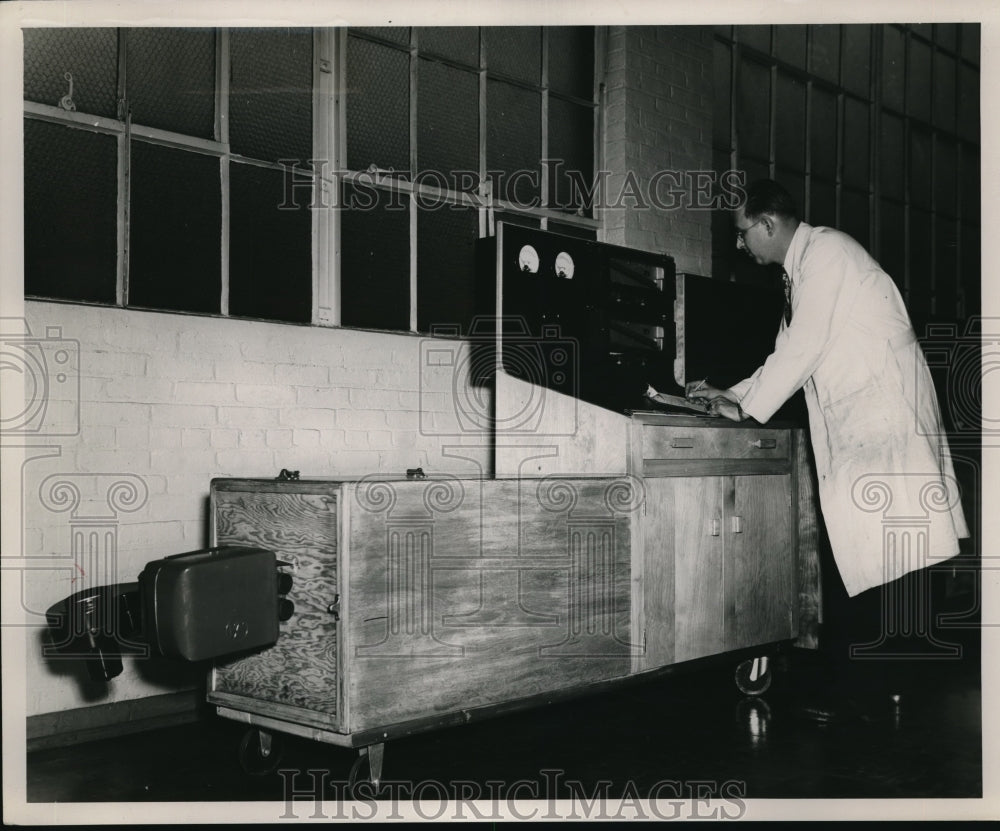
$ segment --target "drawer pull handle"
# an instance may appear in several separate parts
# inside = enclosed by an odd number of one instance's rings
[[[751,442],[752,446],[759,449],[774,449],[777,445],[776,439],[772,438],[759,438]]]
[[[674,449],[694,448],[694,442],[692,438],[682,437],[672,438],[670,446]]]
[[[743,518],[738,515],[734,515],[731,519],[731,527],[732,533],[737,534],[743,532]]]
[[[716,518],[711,520],[710,525],[710,536],[719,536],[721,532],[721,523],[720,519]]]

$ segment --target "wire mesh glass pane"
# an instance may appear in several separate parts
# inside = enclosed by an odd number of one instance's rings
[[[908,309],[916,331],[921,331],[930,317],[932,285],[932,221],[930,212],[914,209],[910,210],[908,291],[905,296]]]
[[[935,126],[954,131],[956,110],[955,103],[956,68],[954,59],[937,51],[934,58],[934,67],[933,114]]]
[[[131,109],[133,123],[209,139],[214,138],[216,55],[214,29],[135,28],[127,30],[126,73],[126,90]]]
[[[773,54],[780,59],[790,64],[804,69],[806,65],[806,43],[807,27],[803,25],[775,25],[773,32]]]
[[[870,244],[869,201],[867,193],[851,190],[845,187],[842,191],[841,199],[842,203],[840,229],[855,239],[863,246],[867,248]]]
[[[594,100],[594,27],[568,26],[546,28],[549,40],[548,57],[548,85],[551,90],[587,100]]]
[[[714,75],[713,90],[713,144],[716,148],[730,149],[732,141],[731,131],[732,113],[732,48],[729,44],[716,41],[714,47],[713,71]]]
[[[869,105],[852,98],[844,98],[844,137],[843,180],[846,185],[866,190],[869,185]]]
[[[805,146],[802,139],[805,134],[806,110],[806,88],[804,83],[798,79],[779,72],[777,79],[775,154],[776,163],[803,172],[805,165]]]
[[[541,120],[541,97],[538,93],[495,80],[489,80],[487,88],[487,169],[493,180],[494,195],[501,200],[528,204],[540,198]]]
[[[230,166],[229,309],[231,315],[294,322],[310,322],[312,282],[310,198],[300,190],[290,199],[286,194],[284,172],[234,162]]]
[[[248,157],[271,161],[296,158],[304,165],[312,155],[313,42],[311,29],[256,29],[231,31],[230,50],[231,67],[229,109],[230,122],[229,129],[232,152]]]
[[[410,281],[409,222],[408,201],[394,202],[386,192],[367,187],[361,188],[345,182],[342,191],[341,238],[341,292],[343,325],[409,331]]]
[[[220,312],[221,282],[221,198],[219,158],[133,141],[131,155],[131,187],[128,304],[132,306],[210,313]]]
[[[936,42],[941,46],[951,51],[956,51],[958,44],[958,28],[957,24],[951,23],[942,23],[940,24],[934,24],[934,37]]]
[[[449,205],[430,210],[419,210],[417,218],[417,274],[418,330],[429,333],[434,326],[456,326],[462,335],[468,332],[470,322],[477,312],[487,313],[490,309],[485,305],[494,299],[477,292],[476,243],[478,236],[478,214],[476,209]]]
[[[385,40],[404,45],[408,45],[410,41],[410,31],[409,27],[351,27],[350,32],[362,33]]]
[[[550,95],[549,104],[549,207],[589,216],[593,215],[593,198],[587,195],[594,189],[594,112],[591,107],[564,101]]]
[[[738,165],[738,170],[742,171],[745,176],[746,183],[750,184],[758,180],[763,179],[770,178],[769,162],[750,158],[740,158]]]
[[[883,112],[881,123],[879,151],[880,182],[883,195],[900,200],[904,199],[905,177],[905,155],[901,150],[905,145],[904,119]]]
[[[27,295],[108,303],[116,303],[117,239],[117,141],[115,137],[29,119],[24,120],[24,290]]]
[[[968,145],[963,145],[961,149],[961,204],[962,216],[965,221],[977,222],[980,218],[981,179],[979,150]]]
[[[836,178],[838,133],[837,124],[837,103],[836,96],[814,86],[812,90],[812,105],[809,134],[812,172],[824,178],[832,180]]]
[[[902,113],[904,107],[905,77],[905,35],[897,28],[893,26],[885,26],[881,28],[883,33],[882,48],[882,92],[884,104]]]
[[[931,119],[931,47],[916,39],[911,36],[907,75],[907,104],[909,115],[927,121]]]
[[[910,135],[909,181],[911,202],[920,207],[929,209],[932,207],[931,200],[932,193],[931,188],[931,135],[929,131],[913,128]]]
[[[115,28],[65,28],[39,29],[25,28],[23,32],[24,40],[24,99],[57,107],[70,91],[70,83],[64,75],[70,72],[73,81],[72,102],[76,111],[113,118],[117,115],[118,33]]]
[[[800,212],[802,211],[805,204],[805,179],[803,174],[798,171],[784,170],[779,168],[776,169],[774,179],[786,189],[792,197]]]
[[[738,88],[736,125],[738,145],[740,153],[760,159],[768,159],[770,147],[770,97],[771,79],[769,67],[743,58],[740,69]]]
[[[479,68],[479,28],[467,27],[422,27],[417,29],[418,47],[421,54],[433,54]]]
[[[541,78],[541,29],[537,27],[515,27],[483,27],[481,30],[487,68],[490,75],[501,75],[538,85]]]
[[[981,233],[978,226],[963,224],[961,228],[960,247],[960,278],[962,282],[962,293],[965,305],[964,312],[968,317],[979,313],[981,308]]]
[[[938,134],[935,139],[934,174],[934,205],[937,215],[957,216],[958,179],[957,152],[954,140]]]
[[[836,186],[832,183],[813,178],[810,187],[810,202],[809,223],[815,226],[821,226],[836,227],[837,223],[836,206]]]
[[[592,229],[550,221],[547,226],[549,231],[560,234],[577,238],[596,241],[596,231]]]
[[[766,25],[743,25],[736,27],[737,37],[740,42],[746,45],[766,53],[770,52],[771,46],[771,27]]]
[[[537,218],[506,212],[498,212],[494,214],[496,223],[504,222],[508,224],[531,228],[540,228],[540,222]]]
[[[871,36],[871,26],[859,25],[841,25],[843,37],[843,86],[848,90],[866,99],[870,98]]]
[[[810,33],[811,49],[809,63],[809,71],[833,83],[838,83],[839,79],[840,55],[840,27],[836,25],[815,25],[810,27]]]
[[[960,44],[962,57],[970,61],[978,67],[980,61],[981,39],[981,24],[977,23],[965,23],[959,25]]]
[[[478,187],[479,175],[479,80],[477,74],[457,69],[435,61],[421,60],[419,66],[417,102],[417,138],[418,170],[422,176],[430,170],[436,175],[427,182],[440,187],[446,180],[451,189],[470,191]]]
[[[878,260],[881,267],[896,283],[898,287],[902,287],[905,273],[905,256],[906,252],[905,231],[905,214],[903,205],[894,201],[883,199],[880,204],[880,242]]]
[[[935,222],[935,271],[934,275],[935,295],[935,317],[955,317],[957,297],[958,271],[958,243],[959,227],[957,221],[938,215]]]
[[[980,71],[961,64],[959,71],[958,128],[960,135],[967,139],[976,143],[980,143]]]
[[[348,38],[346,79],[347,83],[347,167],[352,170],[368,169],[372,165],[384,170],[409,171],[409,53],[357,38]]]

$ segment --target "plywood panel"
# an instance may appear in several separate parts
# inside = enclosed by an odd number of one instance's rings
[[[349,693],[352,730],[501,702],[627,674],[631,664],[630,525],[635,506],[626,480],[544,480],[447,480],[394,483],[360,483],[347,489],[351,513]]]
[[[675,492],[678,482],[668,479],[647,479],[646,484],[646,497],[643,521],[644,540],[643,613],[643,630],[645,634],[645,650],[643,668],[649,669],[673,663],[675,658],[675,591],[674,578],[676,535]]]
[[[214,540],[217,545],[255,545],[274,551],[280,561],[292,563],[293,586],[288,596],[296,608],[293,617],[281,624],[278,643],[262,652],[219,664],[214,671],[213,690],[317,712],[320,724],[336,726],[338,715],[337,676],[337,621],[327,608],[340,592],[337,562],[337,485],[326,485],[246,483],[245,490],[213,490]],[[223,487],[241,487],[230,483]]]
[[[723,613],[723,547],[721,494],[723,479],[718,476],[672,480],[675,497],[675,541],[676,563],[674,579],[675,591],[675,657],[678,662],[721,652],[724,646]],[[712,535],[714,520],[719,522],[719,535]]]
[[[790,476],[736,476],[731,482],[734,489],[732,510],[727,512],[726,529],[727,649],[735,649],[792,637],[793,581],[794,561],[791,533],[791,495]]]
[[[495,472],[498,477],[565,475],[582,476],[609,476],[625,474],[627,469],[628,417],[585,402],[577,398],[514,378],[499,371],[496,378]]]

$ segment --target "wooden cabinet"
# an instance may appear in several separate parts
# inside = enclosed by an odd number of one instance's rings
[[[557,475],[521,478],[392,480],[377,476],[355,481],[216,480],[212,485],[213,545],[251,545],[271,548],[293,576],[290,598],[296,608],[273,648],[221,663],[213,669],[208,696],[222,715],[270,729],[346,746],[373,747],[390,738],[603,687],[626,676],[720,653],[774,644],[815,632],[819,591],[811,485],[800,434],[788,427],[733,425],[712,419],[634,413],[629,423],[628,471],[614,477]]]
[[[625,676],[630,668],[631,516],[638,504],[625,478],[497,480],[439,477],[425,480],[295,481],[217,480],[212,484],[213,545],[256,545],[272,549],[292,574],[291,600],[296,608],[271,649],[218,664],[212,674],[208,699],[231,713],[251,714],[256,721],[336,743],[364,743],[368,731],[426,720],[458,717],[463,713]]]
[[[635,415],[631,429],[630,459],[633,474],[642,477],[646,503],[635,534],[642,553],[637,570],[643,573],[636,599],[635,626],[645,641],[645,651],[633,668],[642,670],[729,651],[791,639],[798,635],[800,603],[798,581],[800,559],[816,541],[800,538],[800,489],[809,485],[799,480],[806,467],[796,464],[798,451],[794,432],[788,427],[745,426],[691,416]]]

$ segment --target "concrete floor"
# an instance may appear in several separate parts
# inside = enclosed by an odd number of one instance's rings
[[[382,798],[416,792],[425,798],[584,799],[578,809],[598,795],[609,800],[711,796],[734,808],[741,799],[915,798],[980,797],[982,790],[980,664],[977,633],[966,631],[951,638],[962,646],[962,659],[880,662],[892,672],[872,674],[873,662],[850,662],[842,656],[791,649],[772,660],[773,686],[758,699],[741,695],[733,682],[733,663],[708,659],[686,672],[628,684],[604,693],[393,741],[386,745]],[[288,783],[304,793],[299,798],[313,801],[317,790],[334,805],[342,795],[356,752],[287,736],[278,773],[252,777],[241,770],[237,750],[246,727],[208,713],[197,723],[29,754],[27,765],[29,802],[284,802]],[[901,696],[897,704],[890,699],[890,690]],[[304,804],[299,817],[312,813]]]

